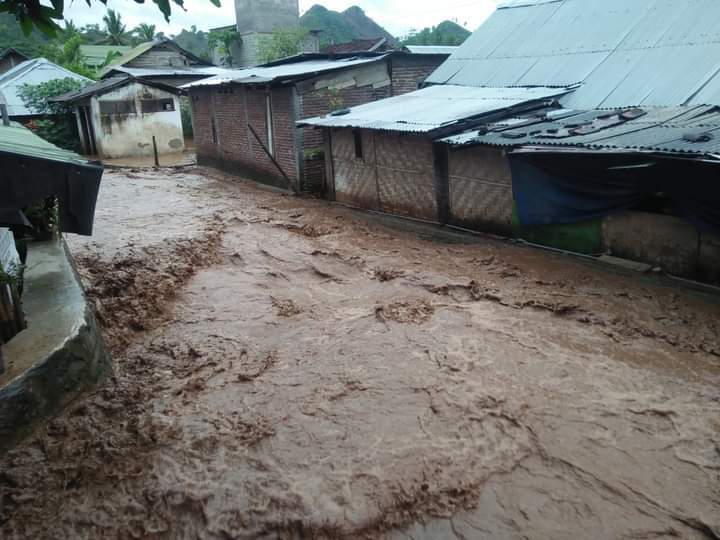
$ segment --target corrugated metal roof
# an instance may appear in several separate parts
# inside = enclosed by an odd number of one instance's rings
[[[29,116],[43,114],[26,107],[19,95],[20,87],[25,84],[35,85],[58,79],[70,78],[82,82],[92,82],[91,80],[68,70],[43,58],[38,58],[26,61],[0,75],[0,93],[4,98],[10,116]]]
[[[673,106],[720,103],[720,3],[716,0],[555,0],[543,1],[521,0],[500,8],[441,66],[428,78],[427,83],[478,86],[567,86],[582,82],[582,87],[564,99],[566,107],[586,109],[638,106]]]
[[[163,38],[152,41],[142,43],[127,51],[120,57],[115,59],[112,63],[101,70],[97,75],[101,78],[108,74],[112,70],[116,68],[132,61],[145,53],[158,46],[166,46],[171,48],[190,59],[196,63],[201,65],[210,66],[211,64],[201,59],[178,45],[172,40],[168,38]]]
[[[433,86],[410,93],[362,105],[334,114],[303,120],[298,124],[326,127],[350,127],[402,132],[425,133],[452,126],[466,120],[529,103],[547,100],[565,94],[567,90],[543,88],[475,88],[449,85]]]
[[[412,45],[408,45],[404,47],[412,54],[427,54],[446,55],[450,55],[457,51],[458,46],[428,46]]]
[[[465,145],[480,144],[496,146],[557,146],[612,150],[647,151],[669,153],[687,153],[697,155],[707,155],[720,154],[720,108],[713,106],[696,106],[649,109],[599,110],[582,112],[563,109],[547,110],[537,114],[509,118],[472,131],[446,138],[441,141],[454,145]]]
[[[230,74],[235,70],[213,66],[198,66],[158,68],[131,68],[123,66],[111,66],[111,69],[105,74],[106,76],[114,72],[126,74],[137,78],[165,76],[176,76],[189,77],[196,76],[205,78],[225,74]]]
[[[102,66],[107,58],[108,53],[116,53],[122,55],[132,50],[131,46],[98,45],[80,45],[80,53],[83,58],[83,63],[91,67],[96,68]]]
[[[0,152],[29,157],[80,165],[93,165],[87,160],[81,156],[73,152],[59,148],[38,136],[28,129],[18,123],[12,122],[9,126],[5,126],[0,123]]]
[[[224,74],[187,84],[181,87],[186,89],[203,86],[214,86],[232,83],[239,84],[260,84],[289,81],[312,77],[319,74],[382,61],[388,56],[379,55],[368,57],[355,57],[336,59],[315,59],[262,67],[228,70]]]
[[[131,83],[136,83],[153,87],[175,94],[181,94],[182,92],[171,86],[159,83],[137,79],[127,76],[119,76],[95,82],[79,90],[70,92],[51,98],[50,101],[57,102],[68,102],[70,103],[84,99],[91,96],[101,95]]]

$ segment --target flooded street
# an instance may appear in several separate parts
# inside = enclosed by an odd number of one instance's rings
[[[115,376],[0,460],[0,538],[160,538],[215,539],[241,538],[524,539],[609,539],[720,538],[720,301],[649,276],[618,274],[583,261],[481,236],[442,235],[431,227],[375,217],[317,201],[264,190],[203,168],[105,172],[93,238],[67,238],[114,358]]]

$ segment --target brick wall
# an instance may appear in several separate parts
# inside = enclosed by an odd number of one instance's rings
[[[309,118],[327,114],[339,108],[351,107],[390,97],[390,86],[375,88],[371,85],[345,88],[332,93],[326,89],[314,90],[309,90],[301,94],[299,101],[300,118]],[[305,190],[319,192],[323,184],[325,164],[322,160],[319,164],[316,160],[304,160],[304,179],[303,186]],[[307,128],[301,128],[302,153],[323,149],[323,134],[321,129]]]
[[[391,60],[392,86],[392,95],[402,95],[417,90],[422,82],[441,64],[447,59],[442,55],[407,55],[394,55]]]
[[[286,188],[290,187],[284,177],[259,143],[248,126],[252,126],[265,147],[269,149],[266,119],[266,96],[271,95],[274,157],[292,183],[297,183],[298,171],[295,149],[295,120],[293,90],[289,88],[273,89],[269,94],[263,89],[251,89],[241,86],[225,86],[217,88],[199,88],[191,90],[195,144],[199,163],[212,165],[243,176]],[[216,126],[217,142],[213,141],[212,128],[213,118]]]

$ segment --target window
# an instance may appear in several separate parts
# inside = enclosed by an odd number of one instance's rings
[[[357,130],[353,130],[354,146],[356,159],[363,159],[363,154],[362,135],[361,131]]]
[[[155,99],[141,100],[141,112],[144,113],[169,112],[175,110],[174,100],[170,98],[168,99]]]
[[[106,100],[104,101],[99,101],[100,113],[104,115],[120,115],[135,114],[136,112],[135,102],[132,100]]]
[[[266,94],[266,118],[267,140],[268,151],[272,157],[275,155],[273,129],[273,125],[271,96]]]
[[[211,118],[211,122],[212,140],[213,144],[218,144],[218,138],[216,124],[215,118],[213,115]]]

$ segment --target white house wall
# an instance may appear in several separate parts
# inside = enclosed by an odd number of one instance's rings
[[[118,158],[136,156],[147,156],[153,154],[152,138],[155,137],[159,154],[183,152],[184,146],[179,97],[165,91],[136,83],[132,83],[92,99],[92,115],[98,152],[102,158]],[[106,115],[100,114],[100,102],[134,100],[136,113]],[[167,112],[141,113],[141,99],[173,99],[174,111]]]

